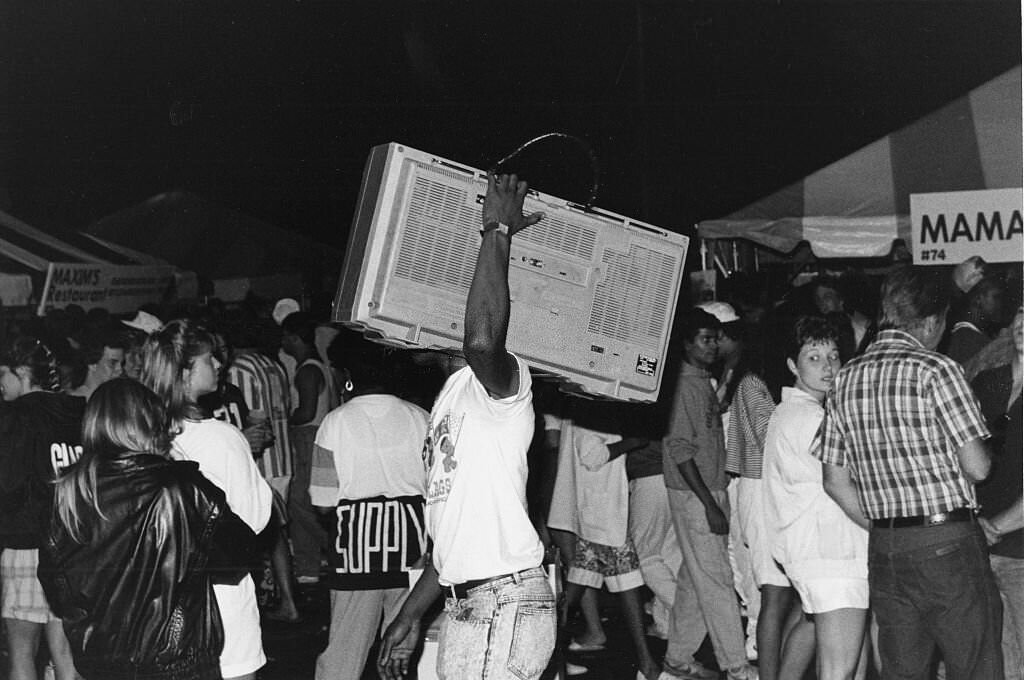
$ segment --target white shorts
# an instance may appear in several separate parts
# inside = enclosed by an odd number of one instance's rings
[[[14,549],[6,548],[0,556],[0,580],[2,580],[2,603],[0,603],[0,617],[43,624],[57,619],[50,609],[41,585],[37,577],[38,549]]]
[[[220,670],[223,678],[231,678],[255,672],[267,662],[262,646],[262,635],[253,579],[247,574],[237,585],[214,584],[214,592],[222,619],[224,634],[224,645],[220,658]]]
[[[750,554],[751,569],[757,586],[771,585],[784,588],[790,587],[791,583],[771,554],[763,509],[764,487],[764,480],[741,477],[737,479],[738,512],[742,539],[747,546]]]
[[[845,608],[868,609],[869,603],[869,590],[867,578],[844,577],[836,578],[821,577],[823,578],[793,579],[793,585],[801,598],[803,612],[810,614],[818,614]]]

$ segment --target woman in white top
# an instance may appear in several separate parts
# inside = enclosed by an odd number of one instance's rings
[[[851,518],[824,492],[821,462],[812,454],[814,438],[825,413],[822,404],[840,365],[836,330],[821,317],[802,317],[795,325],[787,349],[787,366],[795,378],[795,386],[782,389],[782,400],[769,421],[764,452],[765,511],[771,551],[800,595],[804,612],[813,616],[817,646],[817,677],[821,680],[849,680],[866,672],[866,654],[862,654],[868,602],[866,518]]]
[[[202,474],[224,491],[229,507],[257,534],[268,524],[271,508],[271,492],[255,464],[247,441],[237,428],[225,422],[204,417],[196,404],[197,397],[214,391],[217,386],[219,362],[213,354],[214,338],[208,331],[185,320],[174,320],[150,337],[145,345],[140,380],[165,401],[169,417],[179,428],[171,452],[174,458],[198,462]],[[214,590],[224,629],[224,647],[220,657],[221,674],[226,679],[252,679],[265,662],[254,582],[247,574],[237,585],[215,585]]]

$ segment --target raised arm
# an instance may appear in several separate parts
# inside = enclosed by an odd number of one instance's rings
[[[528,216],[522,214],[523,203],[527,192],[527,182],[518,181],[516,175],[490,176],[482,211],[482,240],[466,305],[463,350],[468,363],[477,378],[493,397],[500,398],[514,395],[518,390],[518,372],[513,358],[507,353],[505,345],[510,313],[508,273],[511,236],[542,219],[543,213],[534,213]]]

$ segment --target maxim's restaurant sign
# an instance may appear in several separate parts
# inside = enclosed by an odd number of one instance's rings
[[[50,263],[38,311],[41,316],[49,309],[66,307],[73,304],[87,310],[96,307],[102,307],[115,314],[133,312],[146,303],[158,303],[163,299],[174,280],[175,267],[168,265],[135,265],[127,266],[72,263]]]
[[[974,255],[978,255],[988,262],[1007,262],[1024,260],[1024,225],[1022,221],[1022,205],[1024,193],[1020,188],[919,194],[910,195],[912,231],[912,255],[915,264],[957,264]]]

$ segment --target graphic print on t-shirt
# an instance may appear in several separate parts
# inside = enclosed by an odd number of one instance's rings
[[[424,460],[428,476],[428,492],[427,505],[446,501],[451,488],[451,483],[458,465],[455,454],[460,433],[465,414],[455,419],[450,413],[446,413],[440,419],[428,432],[424,445]],[[435,468],[436,453],[442,456],[440,468]]]
[[[83,451],[83,445],[65,442],[53,442],[50,446],[50,461],[54,474],[58,476],[62,470],[77,462],[81,456]]]

